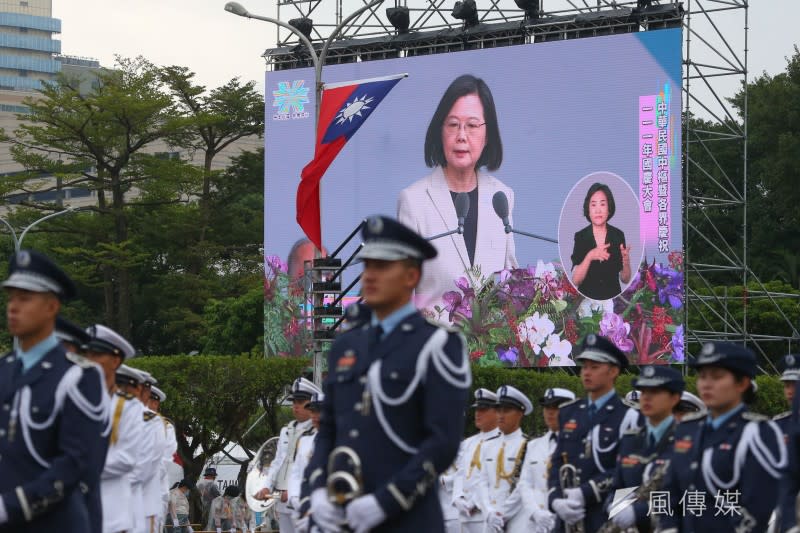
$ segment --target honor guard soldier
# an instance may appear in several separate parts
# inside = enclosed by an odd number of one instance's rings
[[[780,378],[783,384],[783,388],[784,396],[789,406],[792,406],[796,387],[800,378],[800,356],[791,354],[784,356],[782,362],[783,371]],[[792,411],[788,410],[772,418],[781,429],[787,441],[789,437],[792,417],[791,418]]]
[[[474,408],[474,423],[479,432],[462,441],[457,460],[457,468],[455,478],[453,482],[453,505],[458,509],[461,531],[465,533],[482,533],[486,519],[477,502],[478,494],[477,488],[480,481],[480,473],[482,468],[481,457],[482,444],[492,437],[499,436],[501,432],[497,427],[497,396],[494,392],[484,388],[479,388],[474,392],[475,402],[470,406]]]
[[[530,530],[527,517],[522,511],[522,501],[519,491],[515,490],[518,485],[529,439],[520,428],[523,417],[531,414],[534,410],[531,401],[519,390],[511,386],[504,385],[497,390],[498,406],[498,425],[501,435],[487,440],[482,446],[481,455],[482,468],[478,488],[478,501],[486,520],[484,531],[488,533],[513,532],[525,532]]]
[[[149,410],[142,402],[144,384],[146,377],[138,370],[122,363],[116,373],[116,381],[121,391],[131,396],[129,400],[126,396],[126,401],[134,402],[141,408],[142,422],[137,438],[135,467],[132,476],[130,508],[134,522],[133,533],[148,531],[150,526],[145,519],[145,492],[148,481],[156,474],[158,465],[155,459],[155,450],[158,445],[156,440],[157,435],[152,424],[153,415],[148,414]]]
[[[757,366],[754,354],[743,346],[722,342],[704,344],[698,357],[690,365],[697,369],[697,389],[708,410],[708,415],[697,414],[684,417],[675,430],[674,447],[664,489],[668,491],[672,512],[657,513],[661,531],[693,533],[713,531],[760,532],[767,531],[769,519],[778,498],[778,486],[787,466],[787,455],[782,433],[776,424],[765,417],[748,411],[746,404],[754,400],[752,385]]]
[[[571,526],[583,521],[584,531],[595,531],[605,523],[607,518],[603,504],[612,484],[619,441],[622,434],[636,425],[634,421],[639,414],[626,405],[614,389],[615,381],[621,370],[628,366],[627,356],[609,339],[590,333],[584,340],[581,353],[575,359],[581,366],[581,381],[588,397],[561,405],[559,416],[560,429],[555,450],[552,457],[548,480],[550,509],[564,522]],[[563,524],[557,524],[556,531],[563,531]]]
[[[136,369],[140,377],[141,391],[140,399],[144,407],[143,419],[145,423],[145,432],[149,435],[148,439],[149,445],[142,452],[146,454],[143,460],[149,465],[142,486],[142,497],[143,527],[138,528],[141,533],[149,533],[159,530],[160,513],[162,505],[163,490],[162,474],[166,475],[163,460],[164,451],[166,447],[166,431],[161,417],[149,407],[152,387],[158,383],[157,379],[148,372],[140,369]]]
[[[344,522],[356,532],[443,532],[443,516],[437,493],[437,477],[454,462],[463,432],[463,409],[472,380],[464,337],[425,319],[414,307],[412,294],[420,279],[424,260],[435,257],[437,251],[430,243],[399,222],[386,217],[371,217],[362,228],[364,244],[358,256],[364,263],[361,284],[365,302],[372,310],[371,322],[341,334],[333,344],[328,356],[329,373],[323,384],[325,395],[320,427],[310,467],[312,519],[323,531],[338,531]],[[329,455],[336,469],[337,454],[356,459],[361,465],[360,494],[344,507],[330,502],[327,490]]]
[[[0,517],[0,530],[18,533],[54,531],[84,533],[91,530],[86,503],[92,500],[87,482],[97,477],[100,462],[93,460],[102,450],[102,434],[107,422],[108,398],[104,391],[102,371],[97,366],[80,356],[66,352],[54,333],[55,323],[62,302],[75,296],[75,286],[68,276],[43,254],[23,249],[12,257],[7,280],[2,284],[7,292],[7,328],[17,338],[18,347],[0,360]]]
[[[160,471],[160,477],[161,481],[160,490],[159,511],[155,518],[158,523],[163,522],[163,518],[166,514],[169,490],[169,473],[168,466],[172,464],[174,456],[177,451],[177,442],[174,424],[167,418],[161,414],[161,406],[166,400],[166,394],[154,384],[150,389],[151,395],[149,403],[149,408],[157,414],[164,426],[165,436]],[[158,530],[161,531],[161,524]]]
[[[88,340],[84,342],[86,357],[95,362],[103,369],[107,393],[111,399],[109,425],[107,429],[108,444],[101,479],[100,492],[104,511],[102,515],[102,533],[116,533],[122,531],[133,531],[134,519],[130,506],[133,471],[136,467],[137,449],[143,429],[143,406],[130,395],[119,390],[116,383],[116,372],[127,358],[133,357],[135,351],[128,341],[111,329],[101,325],[95,325],[87,329]]]
[[[685,384],[680,372],[667,366],[643,366],[639,376],[633,380],[634,386],[640,390],[639,400],[641,413],[645,418],[645,426],[626,431],[620,443],[613,487],[616,492],[625,488],[634,490],[626,498],[618,499],[611,493],[608,498],[609,522],[621,530],[634,527],[640,533],[653,531],[650,515],[651,493],[659,491],[669,465],[668,457],[672,453],[676,420],[673,413],[680,401]]]
[[[266,476],[266,486],[255,495],[255,499],[266,499],[272,496],[273,491],[279,491],[281,495],[275,506],[278,514],[279,528],[282,533],[290,533],[294,531],[293,512],[287,493],[290,469],[296,453],[297,443],[302,435],[311,427],[311,412],[304,408],[314,395],[321,392],[317,386],[305,378],[300,377],[293,382],[291,390],[292,411],[295,419],[281,429],[275,457],[270,466]]]
[[[101,476],[106,455],[107,442],[98,449],[98,453],[92,458],[93,465],[91,469],[94,475],[85,481],[88,488],[87,497],[87,506],[90,525],[89,533],[101,533],[103,525],[103,508],[101,494]],[[85,329],[59,315],[56,320],[55,327],[55,334],[66,351],[85,357],[85,346],[91,337]]]
[[[555,515],[548,510],[548,503],[547,470],[550,458],[556,446],[559,429],[559,414],[561,405],[575,400],[576,396],[572,391],[561,388],[548,388],[539,402],[543,410],[543,416],[547,431],[543,436],[531,440],[528,444],[518,489],[522,499],[524,513],[528,513],[528,518],[532,524],[528,524],[530,533],[549,533],[555,526]]]
[[[319,425],[321,406],[325,396],[321,392],[314,394],[309,402],[305,405],[305,409],[310,412],[311,427],[304,432],[298,441],[294,458],[290,469],[287,490],[288,500],[294,510],[295,531],[299,533],[306,533],[309,529],[308,513],[309,509],[309,495],[302,495],[302,488],[305,471],[313,453],[315,439]]]

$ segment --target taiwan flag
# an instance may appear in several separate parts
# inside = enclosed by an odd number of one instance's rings
[[[319,110],[319,118],[314,159],[303,168],[296,198],[296,220],[310,240],[320,251],[322,247],[320,212],[319,185],[323,175],[346,143],[350,139],[399,80],[407,76],[406,74],[324,85]]]

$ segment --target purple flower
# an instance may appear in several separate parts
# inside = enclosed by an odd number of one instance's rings
[[[677,309],[682,308],[683,286],[683,272],[676,271],[668,267],[657,265],[654,270],[661,278],[666,280],[666,285],[658,287],[658,295],[660,303],[663,304],[668,301],[671,307]]]
[[[682,324],[677,327],[675,332],[672,338],[672,343],[673,357],[676,362],[684,362],[685,358],[684,351],[684,325]]]
[[[460,293],[456,291],[447,291],[442,297],[445,304],[445,308],[449,313],[448,321],[452,322],[457,313],[467,318],[471,318],[471,298],[465,297]]]
[[[475,293],[473,288],[470,282],[466,277],[462,276],[455,281],[455,285],[461,290],[463,294],[465,299],[471,299],[475,297]]]
[[[498,357],[501,361],[513,364],[517,363],[519,351],[517,347],[512,346],[505,350],[503,347],[497,347],[496,350]]]
[[[265,260],[266,266],[272,274],[276,274],[280,272],[287,272],[287,265],[283,262],[279,256],[275,255],[269,255],[265,256]]]
[[[629,338],[630,330],[630,324],[624,321],[620,315],[606,312],[600,322],[600,335],[604,336],[611,340],[622,352],[630,352],[634,347],[633,341]]]

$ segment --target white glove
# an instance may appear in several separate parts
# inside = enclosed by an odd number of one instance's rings
[[[312,491],[310,509],[317,527],[324,532],[338,532],[345,521],[345,517],[344,510],[340,507],[336,506],[329,501],[327,495],[327,490],[324,488],[319,488]]]
[[[569,525],[573,525],[584,518],[585,514],[585,509],[571,500],[564,498],[554,499],[551,505],[553,509],[564,522]]]
[[[217,527],[216,529],[216,533],[222,533],[222,531],[221,527]]]
[[[355,533],[364,533],[369,531],[383,522],[386,518],[386,514],[379,504],[374,495],[368,494],[355,499],[346,507],[347,522]]]
[[[529,518],[534,524],[534,533],[546,533],[554,529],[556,519],[554,514],[548,511],[542,509],[534,508]]]
[[[230,529],[230,533],[237,533],[236,527],[233,527]]]
[[[576,502],[582,507],[585,507],[585,502],[583,494],[580,488],[568,488],[564,490],[564,496],[571,501]]]
[[[632,505],[628,505],[611,519],[614,524],[619,527],[623,529],[631,527],[634,525],[636,520],[634,506]]]
[[[172,521],[173,527],[178,527],[179,525],[179,520],[176,518],[172,518]]]
[[[490,530],[496,533],[502,533],[504,528],[504,521],[502,515],[495,511],[493,511],[488,514],[487,519],[487,524]]]
[[[453,505],[458,509],[460,513],[468,517],[471,515],[472,508],[471,507],[464,498],[458,498],[453,501]]]
[[[295,522],[295,530],[299,533],[308,533],[309,527],[309,515],[299,518]]]
[[[194,533],[194,531],[192,527],[191,526],[187,526],[188,530],[188,533]]]

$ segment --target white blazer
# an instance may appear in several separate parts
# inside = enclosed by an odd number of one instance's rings
[[[479,171],[478,176],[478,206],[471,206],[470,210],[478,208],[478,218],[474,265],[479,265],[483,277],[504,269],[517,267],[513,234],[506,234],[501,219],[495,214],[492,204],[493,195],[498,191],[504,191],[509,203],[509,220],[513,226],[514,192],[498,179]],[[432,173],[402,190],[398,199],[398,220],[426,238],[457,229],[457,218],[452,198],[442,169],[436,166]],[[435,306],[445,307],[441,297],[445,292],[458,290],[454,280],[465,275],[474,287],[478,281],[470,273],[469,257],[463,235],[454,234],[431,241],[438,253],[437,257],[424,263],[422,271],[422,278],[416,290],[415,302],[418,307],[433,310]],[[447,315],[443,314],[440,319],[447,322]]]

